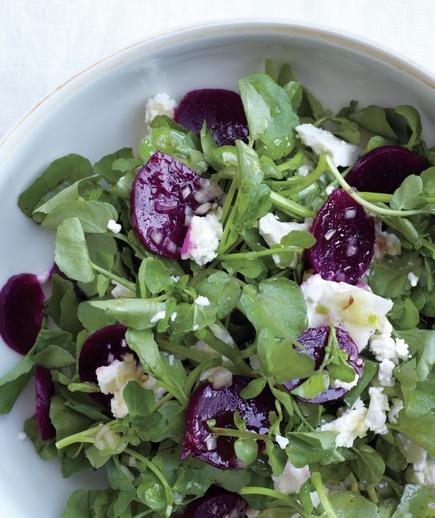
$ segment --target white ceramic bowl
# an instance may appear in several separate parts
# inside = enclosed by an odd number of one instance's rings
[[[255,71],[262,70],[265,58],[291,62],[298,79],[308,86],[328,107],[337,108],[356,98],[363,104],[391,105],[401,103],[414,105],[422,113],[425,137],[430,145],[435,141],[435,80],[415,66],[368,43],[317,28],[281,23],[240,23],[214,25],[182,30],[134,45],[97,64],[66,83],[38,105],[8,136],[0,146],[0,218],[2,229],[0,268],[0,286],[12,274],[20,272],[44,272],[52,262],[52,236],[31,223],[16,207],[17,195],[52,159],[74,151],[94,160],[120,147],[137,145],[143,133],[143,107],[147,97],[164,90],[177,99],[190,89],[201,87],[236,88],[238,79]],[[23,421],[34,413],[33,390],[29,387],[8,416],[0,416],[0,518],[58,518],[69,492],[77,487],[93,487],[99,483],[95,474],[89,473],[63,481],[56,462],[44,462],[37,457],[29,440],[19,440]],[[18,356],[0,343],[0,374],[6,371],[18,360]]]

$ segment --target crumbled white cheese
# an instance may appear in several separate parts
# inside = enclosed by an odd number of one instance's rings
[[[377,259],[381,259],[384,255],[393,256],[397,256],[401,255],[401,243],[399,238],[395,234],[384,231],[382,229],[381,223],[377,222],[375,226],[375,234],[374,257]]]
[[[320,499],[318,494],[317,491],[311,491],[310,494],[310,499],[312,504],[314,508],[317,508],[320,504]]]
[[[177,312],[173,312],[170,316],[171,323],[172,322],[174,322],[176,320],[177,316]]]
[[[380,362],[387,359],[392,361],[396,366],[400,359],[405,360],[409,358],[409,348],[407,343],[403,339],[399,338],[394,339],[388,332],[386,333],[377,333],[370,339],[370,349],[374,356]]]
[[[201,296],[197,296],[194,302],[195,302],[195,304],[199,306],[206,307],[210,305],[210,301],[207,297],[203,296],[199,295]]]
[[[325,281],[319,274],[315,274],[302,283],[301,288],[307,305],[308,327],[316,327],[332,323],[343,327],[350,335],[360,351],[366,346],[371,335],[376,331],[382,329],[387,319],[385,315],[391,310],[393,304],[390,299],[386,299],[374,294],[370,291],[344,282]]]
[[[386,434],[388,431],[386,424],[387,417],[386,413],[389,409],[388,397],[383,392],[383,387],[370,387],[369,389],[370,401],[367,414],[365,421],[369,428],[371,430],[379,434]]]
[[[409,272],[407,276],[409,282],[411,286],[412,287],[416,287],[418,283],[419,279],[419,278],[415,273],[411,272]]]
[[[151,316],[150,321],[151,324],[154,324],[161,320],[163,320],[166,316],[166,311],[164,310],[162,310],[155,313],[155,314]]]
[[[152,390],[154,393],[155,399],[158,400],[162,398],[166,393],[166,389],[160,386],[159,385],[157,379],[150,375],[149,374],[146,380],[147,381],[142,382],[142,386],[146,389],[148,390]]]
[[[312,124],[301,124],[294,129],[305,146],[309,147],[317,154],[327,154],[331,155],[333,161],[336,166],[347,167],[353,165],[357,158],[359,153],[358,147],[338,138],[328,131],[317,127]]]
[[[136,297],[136,293],[115,281],[112,280],[112,285],[113,283],[114,287],[111,291],[111,294],[113,298],[134,298]]]
[[[111,410],[114,417],[119,418],[125,417],[128,413],[128,408],[123,396],[123,392],[128,382],[133,380],[138,381],[142,386],[146,382],[147,376],[144,372],[142,366],[138,365],[133,355],[126,353],[122,360],[115,359],[109,365],[96,368],[97,379],[100,389],[103,394],[112,394],[111,405]]]
[[[211,384],[213,388],[217,390],[222,388],[227,387],[232,385],[233,377],[232,372],[226,368],[221,366],[208,369],[203,372],[200,377],[201,380],[206,380]]]
[[[274,213],[269,213],[259,219],[259,232],[260,234],[269,246],[280,244],[283,237],[284,237],[292,231],[308,231],[310,227],[307,223],[285,222],[281,222]],[[280,258],[279,254],[274,254],[273,259],[276,264],[280,264]],[[291,267],[296,267],[296,261]]]
[[[435,488],[435,458],[429,456],[427,451],[403,434],[397,434],[401,444],[403,452],[408,463],[413,464],[414,477],[413,475],[414,481],[418,484],[427,486],[431,488]]]
[[[350,391],[353,387],[357,385],[359,378],[359,376],[356,372],[354,378],[351,382],[345,382],[341,380],[333,380],[331,384],[332,389],[333,388],[342,388],[346,390],[346,391]]]
[[[332,194],[332,193],[335,189],[336,187],[333,185],[328,185],[325,190],[325,191],[328,196]]]
[[[285,449],[288,445],[289,443],[289,439],[283,436],[277,434],[275,437],[275,439],[277,443],[281,449]]]
[[[296,170],[295,175],[304,177],[308,175],[312,170],[313,168],[311,164],[305,164],[301,166]]]
[[[149,98],[145,106],[145,123],[149,132],[149,125],[156,116],[161,115],[166,115],[171,118],[173,118],[175,109],[177,104],[167,93],[164,92],[156,94],[153,98]]]
[[[358,399],[351,408],[344,411],[341,416],[330,422],[320,426],[319,431],[326,431],[337,432],[335,442],[337,447],[345,447],[349,448],[353,446],[354,440],[365,436],[369,428],[366,422],[366,417],[368,411],[361,399]]]
[[[215,435],[211,434],[210,434],[205,438],[205,442],[207,450],[210,451],[216,449],[217,445],[217,439]]]
[[[396,424],[397,422],[398,416],[400,412],[404,407],[404,404],[402,400],[398,398],[393,398],[392,401],[392,405],[390,406],[390,410],[388,414],[388,418],[391,423]]]
[[[181,249],[181,259],[190,259],[202,266],[210,262],[216,257],[217,249],[219,245],[219,241],[222,236],[223,230],[222,224],[215,212],[211,212],[205,216],[192,216],[186,236]]]
[[[26,433],[25,432],[22,432],[18,433],[18,438],[22,441],[24,441],[28,437]]]
[[[110,428],[110,427],[105,424],[100,424],[100,427],[95,436],[94,443],[97,449],[101,450],[108,449],[112,449],[116,446],[117,442],[117,436]]]
[[[378,380],[381,386],[390,387],[394,386],[393,371],[396,365],[389,359],[383,359],[379,365],[378,374]]]
[[[305,482],[309,479],[311,474],[308,465],[301,468],[296,468],[288,459],[281,475],[277,476],[272,476],[275,490],[285,494],[298,493]]]
[[[109,219],[107,225],[107,229],[113,233],[114,234],[118,234],[121,232],[122,228],[121,224],[117,223],[115,220],[111,219]]]

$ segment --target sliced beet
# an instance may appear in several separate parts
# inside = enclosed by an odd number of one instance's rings
[[[318,369],[321,365],[325,356],[325,349],[327,345],[329,333],[329,327],[308,328],[297,340],[300,345],[299,350],[307,355],[315,361],[315,368]],[[344,330],[340,328],[335,328],[337,341],[341,349],[345,351],[348,355],[348,362],[355,371],[359,377],[362,371],[362,361],[359,357],[357,347],[348,333]],[[331,387],[307,402],[321,404],[342,398],[348,391],[344,387],[336,388]],[[294,379],[284,383],[284,386],[290,391],[303,383],[306,379]]]
[[[134,352],[129,348],[125,339],[126,327],[116,324],[99,329],[88,337],[83,344],[79,356],[79,375],[82,382],[98,383],[96,371],[98,367],[110,365],[114,360],[122,361],[125,354],[129,353],[136,356]],[[98,393],[90,394],[94,399],[105,407],[110,409],[110,396]]]
[[[36,420],[41,440],[47,440],[55,437],[56,433],[55,429],[49,417],[50,405],[51,398],[54,394],[54,386],[49,369],[40,366],[37,366],[35,370],[35,392],[36,414]]]
[[[183,514],[184,518],[245,518],[248,505],[246,501],[242,499],[240,495],[227,491],[222,488],[216,486],[212,486],[203,497],[196,499],[188,505]]]
[[[425,170],[429,165],[426,159],[418,154],[403,147],[390,145],[392,146],[382,146],[374,149],[365,155],[360,157],[346,177],[347,182],[352,186],[361,191],[385,193],[393,193],[400,185],[406,177],[412,174],[418,174]]]
[[[368,269],[373,255],[375,238],[374,222],[372,218],[368,216],[362,206],[357,203],[344,191],[336,188],[329,196],[318,212],[313,222],[311,231],[316,239],[316,244],[308,250],[307,257],[314,270],[327,280],[342,281],[352,284],[356,284]]]
[[[32,347],[41,328],[43,318],[44,298],[44,294],[37,276],[29,273],[23,273],[10,277],[0,292],[0,333],[3,339],[12,349],[21,354],[26,354]]]
[[[201,177],[178,160],[164,153],[155,152],[144,166],[139,169],[134,180],[131,193],[131,223],[134,230],[139,239],[147,249],[156,254],[176,259],[180,259],[180,250],[187,232],[186,223],[194,212],[199,206],[216,198],[221,192],[217,185]]]
[[[240,95],[236,92],[224,89],[201,89],[188,92],[182,99],[175,112],[174,120],[181,125],[199,135],[205,119],[208,127],[213,131],[214,138],[219,146],[228,145],[232,145],[238,139],[246,141],[248,136],[248,131],[247,122]]]
[[[250,378],[243,376],[234,376],[231,386],[216,389],[208,382],[203,382],[192,395],[186,412],[182,459],[190,456],[198,458],[216,467],[223,469],[238,469],[244,467],[238,459],[234,450],[234,437],[218,436],[216,442],[216,447],[208,449],[206,440],[211,434],[206,420],[215,419],[217,427],[234,428],[234,412],[237,411],[245,422],[247,429],[262,434],[267,432],[269,426],[268,413],[274,409],[274,399],[269,389],[265,389],[259,396],[246,400],[241,397],[240,392],[249,383]]]

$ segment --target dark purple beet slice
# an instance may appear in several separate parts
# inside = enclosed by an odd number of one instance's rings
[[[79,356],[79,375],[81,381],[86,382],[97,383],[97,378],[96,371],[98,367],[110,365],[116,359],[121,361],[124,355],[128,353],[136,355],[129,347],[125,339],[126,327],[116,324],[99,329],[88,337],[83,344]],[[110,396],[98,393],[94,393],[90,395],[98,402],[107,408],[110,408]]]
[[[222,488],[216,486],[212,486],[203,497],[196,499],[188,505],[183,514],[184,518],[245,518],[248,506],[245,500],[242,499],[240,495],[227,491]]]
[[[329,280],[342,281],[352,284],[357,284],[359,280],[366,272],[370,264],[373,255],[375,238],[374,224],[373,219],[366,214],[365,210],[344,191],[336,188],[329,196],[318,212],[313,222],[311,231],[316,239],[316,244],[308,250],[307,257],[314,270],[320,274],[322,278]]]
[[[199,135],[205,119],[208,127],[213,131],[214,138],[219,146],[234,144],[236,139],[240,139],[246,141],[248,134],[247,122],[241,99],[238,93],[229,90],[221,89],[201,89],[188,92],[181,101],[175,112],[174,120],[181,125]]]
[[[308,328],[298,339],[298,343],[301,344],[300,351],[305,353],[315,361],[315,368],[318,369],[321,365],[324,359],[329,333],[329,327]],[[335,330],[339,347],[348,354],[348,362],[353,368],[359,377],[362,371],[362,361],[359,357],[357,347],[348,333],[344,330],[340,328],[336,328]],[[343,388],[332,388],[332,387],[307,402],[321,404],[341,398],[346,394],[347,390]],[[294,379],[284,383],[284,386],[290,391],[303,383],[306,379]]]
[[[423,157],[412,151],[400,146],[381,146],[360,157],[346,177],[348,183],[360,191],[387,193],[393,193],[400,185],[406,177],[412,174],[419,174],[429,166],[427,160]]]
[[[221,192],[218,186],[206,179],[202,178],[177,159],[160,152],[155,152],[144,166],[139,169],[134,180],[131,193],[131,223],[134,230],[139,239],[147,249],[156,254],[176,259],[180,259],[180,249],[183,243],[187,230],[186,222],[199,206],[217,197]]]
[[[37,276],[29,273],[23,273],[10,277],[0,292],[0,333],[4,341],[13,349],[17,352],[24,355],[31,349],[41,328],[43,318],[44,294]]]
[[[248,400],[241,398],[240,392],[249,383],[250,378],[243,376],[233,376],[233,381],[231,386],[215,390],[209,382],[203,382],[192,395],[186,412],[182,459],[190,456],[198,458],[203,461],[222,469],[238,469],[243,467],[241,463],[236,456],[234,449],[234,438],[223,436],[217,437],[217,444],[215,448],[209,450],[206,443],[206,439],[210,434],[206,421],[215,418],[217,427],[234,428],[234,412],[237,410],[246,423],[247,429],[262,434],[266,433],[269,426],[268,415],[270,411],[274,409],[274,399],[269,389],[265,389],[259,396]]]
[[[53,438],[56,434],[55,429],[51,422],[49,415],[51,398],[54,394],[54,385],[52,381],[51,375],[49,370],[38,365],[35,370],[35,392],[36,414],[36,420],[40,436],[42,440],[47,440]]]

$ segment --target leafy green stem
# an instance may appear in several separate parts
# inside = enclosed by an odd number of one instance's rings
[[[294,500],[289,496],[272,489],[262,487],[250,486],[245,486],[240,489],[239,493],[242,495],[260,495],[277,499],[285,503],[289,506],[294,508],[298,510],[298,512],[302,514],[302,516],[306,516],[306,515],[302,507]]]
[[[245,431],[235,429],[216,427],[210,427],[211,432],[216,435],[222,436],[233,437],[255,440],[264,440],[265,437],[255,432]]]
[[[136,288],[136,284],[123,278],[99,266],[92,262],[91,261],[91,266],[95,271],[125,287],[133,292],[135,292]]]
[[[311,481],[316,490],[317,493],[326,515],[329,518],[338,518],[333,508],[326,492],[319,472],[313,472],[311,476]]]
[[[163,350],[167,352],[183,358],[191,360],[197,363],[201,363],[207,360],[207,356],[203,353],[194,349],[167,341],[159,338],[157,338],[157,342],[159,346],[159,349]]]
[[[243,252],[239,252],[227,254],[224,254],[219,258],[223,261],[233,259],[241,259],[252,260],[259,257],[264,257],[273,255],[278,254],[278,255],[283,254],[290,252],[299,252],[302,250],[298,247],[292,246],[288,246],[284,247],[271,248],[266,250]]]
[[[308,208],[294,201],[288,199],[276,192],[272,191],[270,194],[270,198],[273,205],[278,209],[290,216],[295,217],[300,219],[313,216],[313,212]]]

